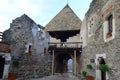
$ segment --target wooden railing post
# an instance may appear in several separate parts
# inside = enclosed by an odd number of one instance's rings
[[[74,50],[74,74],[76,77],[76,50]]]
[[[54,75],[54,51],[53,49],[52,56],[52,75]]]

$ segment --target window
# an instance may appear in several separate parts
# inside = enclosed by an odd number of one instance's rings
[[[26,48],[25,53],[32,53],[32,44],[30,43],[26,45]]]
[[[112,27],[113,22],[112,24],[113,16],[111,14],[108,18],[108,30],[111,34],[112,33],[112,29],[113,25]]]
[[[48,49],[44,48],[44,57],[47,53],[47,50]]]
[[[113,39],[114,39],[115,35],[115,22],[114,15],[112,14],[108,15],[110,14],[106,15],[106,17],[104,18],[106,18],[104,22],[104,41],[107,42]]]
[[[32,45],[29,45],[29,48],[28,53],[32,53]]]
[[[113,17],[114,16],[110,15],[107,20],[108,22],[108,30],[106,34],[106,38],[108,38],[112,36],[113,28]]]
[[[90,18],[88,24],[88,35],[90,38],[93,34],[92,31],[93,25],[94,27],[94,22],[93,18]]]

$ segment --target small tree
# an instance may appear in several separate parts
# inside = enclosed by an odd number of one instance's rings
[[[93,69],[92,65],[91,64],[87,64],[87,69]]]
[[[85,78],[87,74],[87,72],[86,71],[82,71],[82,74]]]
[[[14,67],[18,67],[19,64],[18,60],[13,60],[12,65]]]
[[[105,72],[109,70],[109,69],[108,65],[104,64],[100,64],[99,67],[100,70]]]

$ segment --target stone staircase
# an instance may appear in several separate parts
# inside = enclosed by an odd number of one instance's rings
[[[69,73],[65,73],[63,74],[57,74],[45,77],[38,79],[29,79],[32,80],[79,80],[77,77]]]

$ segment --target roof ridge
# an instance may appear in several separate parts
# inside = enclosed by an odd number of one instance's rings
[[[56,28],[60,27],[58,28],[62,28],[66,30],[67,30],[68,27],[68,30],[72,30],[74,27],[74,31],[76,27],[77,31],[79,29],[77,28],[78,26],[80,30],[81,23],[82,21],[81,20],[70,7],[68,4],[60,11],[59,12],[45,27],[47,31],[51,30],[49,31],[53,30],[51,31],[56,30],[61,30]],[[79,25],[79,26],[76,25],[80,24]],[[71,28],[69,28],[70,25]]]

